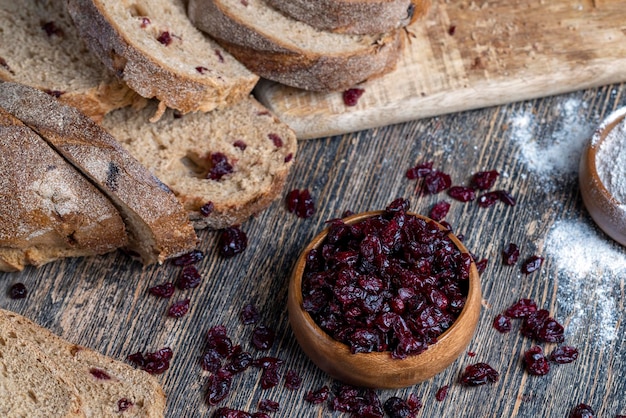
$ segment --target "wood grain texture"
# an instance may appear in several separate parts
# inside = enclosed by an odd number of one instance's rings
[[[406,52],[394,72],[360,85],[366,91],[354,108],[345,106],[340,92],[322,94],[303,91],[263,80],[255,90],[257,97],[295,130],[300,139],[324,137],[449,113],[547,96],[626,80],[626,0],[587,0],[573,2],[569,0],[435,0],[427,17],[409,26]]]
[[[481,209],[475,204],[452,201],[447,220],[458,234],[465,234],[465,244],[477,257],[491,260],[481,278],[483,301],[477,330],[468,348],[476,356],[462,355],[447,370],[422,383],[406,389],[376,391],[383,401],[392,396],[418,395],[425,405],[419,416],[470,418],[484,417],[563,418],[579,402],[589,403],[602,418],[626,413],[626,356],[625,277],[612,277],[609,296],[615,321],[615,338],[605,342],[598,337],[596,315],[607,302],[598,296],[598,283],[587,277],[576,296],[583,312],[592,312],[575,325],[576,312],[561,291],[568,278],[563,276],[555,259],[549,256],[548,236],[555,223],[566,220],[589,226],[593,224],[582,203],[575,173],[554,171],[539,175],[523,152],[526,144],[515,139],[518,115],[533,116],[528,142],[548,147],[557,133],[569,140],[580,134],[563,112],[572,102],[576,121],[585,127],[595,127],[605,115],[626,102],[626,85],[616,85],[531,101],[435,117],[313,141],[303,141],[286,189],[310,188],[318,207],[314,217],[304,220],[286,212],[283,200],[275,202],[269,209],[241,226],[249,238],[249,249],[232,259],[221,259],[216,252],[218,232],[202,231],[200,247],[207,255],[198,266],[205,280],[197,289],[176,292],[171,301],[149,296],[147,288],[176,278],[181,270],[169,264],[144,268],[121,253],[86,259],[69,259],[19,273],[0,273],[0,307],[21,313],[70,340],[123,360],[128,354],[170,346],[175,353],[170,370],[158,377],[167,394],[167,418],[211,416],[216,407],[209,407],[205,399],[208,373],[201,371],[198,361],[206,347],[206,330],[219,323],[226,326],[233,341],[256,356],[273,354],[284,360],[281,371],[295,370],[304,378],[301,390],[289,391],[281,385],[265,391],[260,388],[260,370],[251,368],[234,379],[230,395],[221,405],[255,412],[260,399],[268,398],[280,402],[280,409],[273,418],[347,416],[304,402],[305,392],[335,383],[308,360],[299,347],[289,327],[286,308],[288,279],[301,250],[324,226],[326,220],[341,215],[347,208],[355,212],[379,209],[398,196],[410,198],[413,212],[424,214],[439,200],[448,199],[446,195],[418,196],[415,182],[404,178],[405,170],[421,161],[433,161],[435,166],[449,173],[456,184],[465,184],[474,171],[497,168],[502,174],[494,187],[509,190],[517,199],[517,205]],[[566,342],[579,348],[580,358],[572,364],[554,366],[545,378],[524,373],[520,356],[535,343],[519,334],[517,321],[510,334],[500,334],[491,327],[494,316],[522,296],[533,298],[566,326]],[[254,302],[262,314],[262,322],[276,330],[275,345],[267,353],[254,350],[249,341],[254,326],[240,324],[239,311],[247,302]],[[523,258],[534,253],[547,255],[542,270],[526,277],[519,273],[519,266],[502,266],[500,252],[509,241],[519,244]],[[460,372],[469,364],[486,361],[500,372],[500,380],[494,385],[470,388],[457,384]],[[165,310],[175,300],[190,297],[192,308],[186,317],[176,320],[165,316]],[[27,299],[11,300],[4,290],[19,280],[30,290]],[[449,395],[442,403],[435,400],[435,392],[444,385],[450,385]],[[553,345],[541,345],[549,351]]]

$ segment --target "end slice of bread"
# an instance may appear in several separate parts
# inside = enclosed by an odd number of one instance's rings
[[[0,84],[0,106],[38,133],[46,142],[100,189],[115,205],[125,222],[129,238],[129,248],[140,255],[144,263],[162,262],[167,259],[195,249],[197,237],[184,209],[169,188],[131,156],[114,138],[92,120],[73,107],[65,105],[45,93],[20,84],[6,82]]]
[[[17,335],[17,339],[25,345],[30,344],[38,349],[54,363],[66,379],[71,382],[82,402],[82,409],[86,417],[101,418],[127,417],[158,418],[163,417],[166,404],[165,395],[156,378],[150,374],[88,348],[73,344],[30,320],[16,313],[0,309],[0,323],[9,323]],[[120,412],[120,405],[128,406]]]
[[[159,122],[151,124],[147,121],[155,106],[154,102],[140,112],[124,108],[111,113],[103,120],[103,126],[134,156],[170,187],[187,211],[196,228],[221,228],[241,223],[252,215],[264,209],[279,196],[295,157],[297,142],[294,132],[253,98],[249,97],[229,107],[204,114],[200,113],[181,115],[168,109]],[[211,174],[216,164],[216,154],[232,167],[232,171],[221,176]]]
[[[62,366],[58,365],[35,346],[29,343],[13,325],[3,310],[0,310],[0,415],[4,418],[76,418],[85,417],[82,407],[83,403],[74,384],[62,373]]]
[[[339,90],[351,87],[374,76],[382,74],[394,68],[400,55],[404,41],[403,32],[399,30],[377,35],[351,35],[320,31],[305,23],[286,16],[269,5],[266,0],[190,0],[188,9],[189,17],[196,26],[216,39],[226,49],[252,71],[265,78],[298,88],[317,91]]]
[[[104,67],[99,59],[90,52],[79,35],[66,9],[65,0],[54,0],[18,2],[11,0],[0,0],[0,20],[2,28],[0,32],[0,80],[17,82],[46,91],[58,97],[62,101],[80,109],[89,116],[98,120],[110,110],[130,105],[140,106],[145,100],[122,82],[111,72]]]
[[[254,75],[216,43],[197,30],[187,18],[184,1],[180,0],[160,1],[68,0],[68,9],[80,33],[91,49],[109,69],[113,71],[133,89],[145,98],[156,98],[162,102],[160,113],[167,106],[185,113],[197,111],[208,111],[239,100],[249,94],[258,80],[258,76]]]
[[[28,264],[38,266],[63,257],[96,255],[112,251],[127,244],[127,237],[124,223],[117,210],[104,195],[59,155],[38,135],[10,114],[0,108],[0,168],[2,175],[0,182],[0,270],[8,271],[21,270]]]

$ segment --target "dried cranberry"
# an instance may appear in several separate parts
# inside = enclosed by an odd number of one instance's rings
[[[299,376],[297,372],[293,370],[290,370],[286,372],[284,377],[285,381],[285,387],[290,390],[298,390],[301,386],[302,382],[302,378]]]
[[[214,205],[212,202],[208,202],[206,203],[200,207],[200,214],[204,217],[208,217],[214,210]]]
[[[181,273],[176,283],[177,287],[182,290],[194,288],[198,287],[201,282],[201,276],[196,267],[192,265],[188,265],[183,268]]]
[[[213,373],[215,373],[221,368],[222,364],[222,357],[217,350],[213,349],[209,349],[204,354],[201,359],[201,366],[203,370]]]
[[[109,380],[112,378],[111,377],[107,372],[103,370],[98,368],[93,367],[89,369],[89,371],[96,379],[103,380]]]
[[[411,180],[424,177],[432,172],[433,162],[430,161],[428,162],[421,163],[411,168],[406,171],[406,177]]]
[[[498,171],[494,170],[484,171],[475,173],[472,177],[471,184],[477,189],[482,190],[486,190],[491,188],[499,175]]]
[[[564,341],[564,329],[562,325],[558,323],[555,319],[549,316],[549,312],[547,310],[541,309],[526,316],[520,330],[523,335],[541,342],[560,343]]]
[[[196,66],[195,68],[198,73],[203,74],[209,71],[207,67],[201,66]]]
[[[436,221],[440,221],[444,219],[448,212],[450,208],[450,203],[444,201],[440,201],[434,205],[431,209],[429,213],[430,218]]]
[[[448,29],[448,33],[451,37],[452,36],[455,34],[456,30],[456,26],[454,25],[450,25]]]
[[[516,205],[516,201],[514,197],[508,192],[503,190],[499,190],[497,191],[499,200],[509,206],[514,206]]]
[[[364,89],[358,88],[352,88],[345,90],[342,95],[344,104],[347,106],[356,106],[358,102],[358,101],[363,94],[364,93]]]
[[[41,28],[45,31],[46,35],[50,37],[54,35],[61,37],[64,36],[64,31],[60,28],[53,21],[50,21],[42,23]]]
[[[164,347],[154,352],[145,354],[145,356],[140,352],[135,353],[128,356],[127,359],[145,371],[152,374],[160,374],[166,371],[169,367],[173,354],[172,350],[168,347]]]
[[[385,401],[384,405],[384,409],[387,414],[392,418],[406,418],[413,417],[416,415],[411,412],[411,408],[406,401],[396,396],[392,396]]]
[[[168,298],[172,296],[175,290],[174,286],[171,282],[167,282],[162,284],[154,286],[150,288],[149,289],[149,293],[156,296],[164,298]]]
[[[525,274],[529,274],[536,271],[540,269],[544,260],[541,256],[533,255],[526,260],[521,267],[521,272]]]
[[[9,295],[11,299],[22,299],[26,297],[28,292],[26,287],[23,283],[19,283],[19,282],[12,285],[9,290]]]
[[[233,172],[234,168],[228,160],[226,155],[220,152],[211,153],[209,157],[211,166],[207,173],[206,178],[213,180],[220,180],[224,176]]]
[[[242,372],[249,368],[253,363],[253,359],[251,354],[247,352],[240,351],[231,355],[228,362],[225,367],[226,370],[233,374],[237,374]]]
[[[299,190],[295,189],[288,193],[286,198],[287,208],[289,212],[294,213],[301,218],[309,218],[314,214],[315,210],[315,205],[312,197],[308,189]]]
[[[460,382],[465,385],[472,386],[476,386],[491,383],[495,383],[499,377],[499,373],[488,364],[480,362],[466,367],[460,379]]]
[[[578,351],[575,347],[564,345],[563,346],[559,346],[554,349],[549,356],[550,360],[555,362],[559,364],[563,364],[570,363],[576,360],[578,356]]]
[[[185,316],[189,312],[190,299],[185,299],[176,302],[171,305],[168,309],[167,315],[171,317],[178,318]]]
[[[226,328],[222,325],[218,325],[209,329],[207,333],[207,347],[210,349],[215,349],[224,359],[233,353],[233,345],[231,339],[227,335]]]
[[[476,197],[474,189],[469,187],[459,186],[452,186],[447,191],[448,195],[454,199],[463,202],[473,201]]]
[[[293,157],[293,153],[288,153],[284,158],[284,163],[290,163],[288,162],[292,161]]]
[[[443,401],[446,397],[448,393],[449,387],[448,385],[444,385],[437,390],[435,397],[437,401]]]
[[[485,258],[475,262],[476,268],[478,273],[481,274],[485,271],[486,268],[488,263],[488,259]]]
[[[274,133],[270,133],[269,135],[268,133],[268,137],[273,143],[276,148],[281,148],[284,144],[282,139],[278,134]]]
[[[305,396],[305,400],[310,403],[315,404],[320,404],[326,401],[330,394],[330,389],[326,386],[321,387],[321,388],[314,391],[309,391]]]
[[[498,314],[495,318],[493,322],[493,327],[498,331],[502,333],[506,333],[510,331],[511,329],[511,322],[509,318],[503,314]]]
[[[550,369],[549,363],[545,356],[544,357],[543,350],[538,346],[532,347],[524,353],[524,361],[526,369],[530,374],[535,375],[547,375]]]
[[[232,144],[237,148],[238,148],[242,151],[244,151],[247,147],[247,143],[242,140],[237,140]]]
[[[261,387],[264,389],[268,389],[277,385],[280,379],[278,369],[282,365],[283,361],[274,357],[262,357],[262,358],[254,360],[252,364],[256,367],[260,367],[263,370],[261,378]]]
[[[569,418],[594,418],[595,416],[595,412],[592,408],[592,407],[586,404],[582,403],[580,403],[580,404],[573,408],[571,412],[570,413]]]
[[[141,20],[140,26],[141,28],[145,28],[149,25],[151,24],[151,20],[147,17],[142,17]]]
[[[518,261],[519,255],[519,249],[517,245],[513,243],[508,243],[504,248],[502,252],[503,260],[504,265],[514,265]]]
[[[251,341],[253,346],[259,350],[267,350],[272,347],[275,338],[275,334],[273,330],[263,325],[259,325],[261,326],[256,327],[252,335]]]
[[[247,247],[247,237],[245,233],[236,226],[229,227],[222,230],[218,243],[219,253],[222,257],[230,258],[244,251]]]
[[[499,201],[499,193],[497,192],[487,192],[478,197],[477,201],[479,206],[485,208],[492,206]]]
[[[505,310],[504,314],[511,318],[522,318],[527,316],[534,312],[536,312],[538,308],[536,302],[531,299],[526,299],[522,298]]]
[[[424,189],[425,193],[430,194],[436,194],[450,187],[451,185],[451,179],[449,175],[440,171],[434,170],[424,177]]]
[[[173,259],[173,264],[177,266],[185,266],[197,263],[203,260],[204,256],[203,252],[199,250],[193,250],[190,252],[182,255]]]
[[[157,41],[166,46],[167,46],[171,43],[173,39],[171,35],[168,31],[164,31],[157,37]]]
[[[241,322],[245,325],[254,324],[258,322],[260,318],[260,314],[257,309],[255,305],[250,303],[245,305],[240,312],[240,318]]]
[[[212,418],[252,418],[254,416],[244,411],[225,407],[221,407],[216,410],[212,416]]]
[[[268,412],[277,412],[279,408],[279,403],[268,399],[264,399],[260,401],[258,407],[259,411]]]
[[[228,396],[230,389],[232,381],[232,375],[227,371],[221,368],[218,372],[210,375],[208,380],[207,399],[208,403],[213,406],[216,405]]]
[[[134,405],[133,402],[128,399],[124,398],[122,398],[118,400],[118,412],[123,412],[127,410],[133,406]]]

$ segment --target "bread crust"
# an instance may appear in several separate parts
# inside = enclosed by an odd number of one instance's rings
[[[196,26],[214,37],[223,47],[255,73],[265,78],[298,88],[315,91],[329,91],[345,89],[373,77],[394,69],[404,44],[404,33],[400,30],[372,36],[343,35],[337,34],[332,36],[342,37],[347,46],[341,50],[317,51],[305,44],[307,39],[326,35],[303,23],[297,23],[303,42],[293,40],[285,34],[278,33],[273,27],[254,25],[254,20],[245,7],[239,8],[240,14],[234,13],[222,4],[220,0],[191,0],[189,4],[189,16]],[[272,9],[265,2],[259,1],[257,7]],[[291,19],[276,12],[278,19]]]
[[[62,257],[87,256],[107,253],[127,244],[127,236],[123,220],[116,209],[105,196],[53,150],[34,132],[4,110],[0,108],[0,166],[2,173],[0,180],[0,271],[11,271],[22,270],[27,264],[38,266]]]
[[[425,15],[430,7],[431,0],[318,0],[314,1],[306,0],[266,0],[269,4],[292,18],[305,22],[318,29],[350,34],[372,34],[389,32],[408,25]]]
[[[181,69],[181,63],[176,60],[170,62],[157,58],[148,47],[142,47],[134,42],[106,8],[102,0],[68,0],[68,9],[80,33],[92,51],[103,63],[129,86],[145,98],[157,98],[166,106],[176,109],[183,113],[199,111],[206,112],[218,107],[223,107],[242,98],[249,94],[258,80],[257,76],[251,73],[242,73],[246,70],[241,67],[242,74],[235,74],[229,79],[220,75],[204,75],[194,69],[188,68]],[[171,7],[184,7],[178,0]],[[157,48],[159,44],[153,44],[152,48]],[[206,54],[214,54],[213,49]]]
[[[92,120],[73,107],[62,104],[52,97],[35,89],[15,83],[0,83],[0,106],[38,133],[53,148],[96,185],[115,205],[124,219],[129,236],[129,249],[139,254],[145,264],[149,264],[182,254],[195,248],[197,238],[184,210],[172,192],[157,178],[121,147],[115,139]]]

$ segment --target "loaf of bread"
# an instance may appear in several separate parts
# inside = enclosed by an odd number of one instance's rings
[[[298,88],[317,91],[328,91],[345,89],[374,76],[382,74],[394,68],[401,52],[404,40],[404,32],[400,30],[374,35],[352,35],[320,31],[305,23],[286,16],[270,6],[266,0],[189,0],[188,15],[196,26],[213,37],[226,49],[252,71],[265,78]]]
[[[73,107],[65,105],[49,95],[38,90],[16,83],[0,82],[0,106],[36,132],[55,150],[98,187],[114,204],[124,220],[129,238],[128,248],[137,253],[145,264],[163,261],[194,249],[197,242],[195,232],[187,217],[187,213],[171,191],[133,157],[109,134],[92,120]]]
[[[145,372],[88,348],[73,344],[22,316],[13,312],[0,309],[0,330],[11,327],[16,343],[26,350],[39,352],[44,364],[51,363],[55,365],[54,373],[47,373],[51,382],[58,377],[63,382],[68,382],[65,386],[67,391],[77,395],[81,413],[77,415],[60,415],[52,412],[48,414],[18,415],[32,417],[80,416],[96,418],[125,417],[159,418],[164,416],[165,404],[165,395],[156,378]],[[15,356],[5,357],[1,359],[21,368],[24,374],[37,365],[35,358],[23,358]],[[31,391],[38,397],[39,407],[44,409],[46,401],[59,408],[63,405],[52,396],[48,397],[38,393],[39,389],[33,383],[23,386],[25,391]],[[18,406],[9,401],[9,408]],[[0,400],[3,393],[0,389]]]
[[[280,195],[287,175],[295,157],[297,142],[293,131],[250,96],[229,107],[206,113],[179,115],[169,109],[158,122],[151,124],[147,122],[156,104],[151,104],[139,113],[129,109],[120,109],[107,115],[102,124],[125,148],[158,177],[174,192],[187,211],[196,228],[221,228],[241,223],[250,216],[264,209]],[[231,166],[231,171],[225,168],[223,176],[213,168],[220,164],[214,157],[220,155],[221,161]]]
[[[83,256],[102,254],[127,245],[127,238],[124,223],[117,210],[105,196],[60,156],[48,146],[46,142],[17,119],[0,108],[0,209],[0,271],[22,270],[28,264],[38,266],[62,257]]]
[[[0,310],[0,416],[4,418],[85,418],[81,399],[74,385],[61,371],[61,366],[57,364],[36,347],[28,343],[13,326],[4,313],[5,311]]]
[[[353,34],[373,34],[389,32],[408,25],[420,17],[425,15],[430,5],[430,0],[318,0],[314,1],[306,0],[267,0],[270,5],[291,17],[306,23],[318,29]]]
[[[78,108],[91,117],[98,120],[106,113],[113,109],[133,104],[139,106],[144,99],[115,77],[113,73],[106,69],[95,55],[91,54],[79,35],[65,7],[65,0],[27,1],[0,0],[0,80],[19,82],[48,92],[58,97],[62,101]]]
[[[168,107],[176,109],[183,113],[198,111],[208,111],[237,101],[249,94],[259,78],[249,71],[216,43],[194,28],[187,17],[184,0],[156,1],[141,0],[130,2],[114,0],[68,0],[68,9],[81,35],[95,54],[103,63],[143,97],[156,98],[162,102],[155,120]]]

